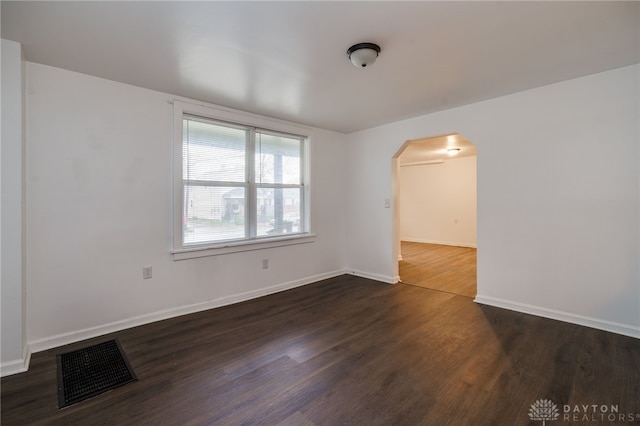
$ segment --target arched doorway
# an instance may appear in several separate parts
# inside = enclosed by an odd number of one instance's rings
[[[427,138],[407,141],[393,157],[394,243],[398,258],[397,279],[404,283],[475,298],[477,291],[477,207],[477,182],[476,177],[477,151],[472,143],[456,132]]]

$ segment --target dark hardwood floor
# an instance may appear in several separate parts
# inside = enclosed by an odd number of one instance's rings
[[[399,261],[399,269],[400,279],[404,283],[452,293],[469,297],[475,297],[477,293],[477,262],[476,249],[472,248],[402,241],[401,246],[402,260]]]
[[[34,354],[29,372],[1,379],[1,413],[3,426],[41,424],[88,425],[443,425],[542,425],[542,421],[529,421],[528,412],[534,401],[547,398],[557,404],[562,418],[547,425],[586,424],[631,424],[627,422],[612,423],[570,422],[562,421],[563,404],[617,405],[620,413],[639,415],[633,424],[640,423],[640,340],[579,326],[475,304],[470,298],[403,284],[391,285],[345,275],[239,304],[153,323],[72,345]],[[55,355],[115,337],[119,340],[140,380],[59,411],[57,407]]]

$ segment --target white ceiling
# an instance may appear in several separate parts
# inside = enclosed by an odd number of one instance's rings
[[[347,133],[374,126],[640,62],[640,2],[237,2],[59,2],[1,1],[2,37],[22,43],[27,60],[226,106]],[[382,46],[381,56],[373,66],[363,69],[355,68],[346,58],[347,47],[359,42],[374,42]]]

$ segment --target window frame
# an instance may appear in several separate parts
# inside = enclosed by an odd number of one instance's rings
[[[314,241],[311,210],[312,203],[311,166],[313,130],[296,124],[226,108],[211,105],[174,100],[173,108],[173,245],[171,252],[174,260],[178,260],[277,247],[287,245],[309,243]],[[189,115],[219,122],[250,127],[268,134],[297,135],[303,138],[301,147],[302,187],[303,199],[301,205],[301,219],[304,229],[298,233],[273,236],[258,236],[251,232],[249,238],[183,246],[183,214],[184,192],[183,165],[183,118]],[[256,189],[264,186],[247,178],[247,203],[255,203]],[[246,166],[254,175],[255,145],[248,144],[245,152],[250,153]],[[257,224],[257,215],[251,209],[246,218],[253,232]]]

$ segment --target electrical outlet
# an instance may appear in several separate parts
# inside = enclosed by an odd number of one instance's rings
[[[148,267],[143,267],[143,279],[148,279],[152,278],[152,267],[150,266],[146,266]]]
[[[262,260],[262,268],[264,269],[268,269],[269,267],[269,260],[270,259],[266,258]]]

